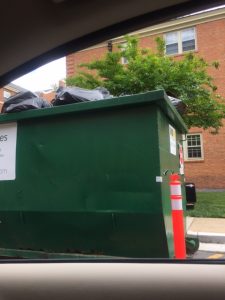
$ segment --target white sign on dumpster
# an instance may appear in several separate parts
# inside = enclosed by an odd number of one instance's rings
[[[170,125],[169,124],[169,129],[170,145],[170,153],[174,155],[176,155],[176,146],[177,148],[176,141],[176,130]]]
[[[0,124],[0,181],[7,180],[15,180],[16,176],[16,153],[17,131],[17,123],[9,123],[7,124]]]

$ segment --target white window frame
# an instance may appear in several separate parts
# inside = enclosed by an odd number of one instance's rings
[[[121,57],[121,63],[125,65],[128,64],[128,59],[125,57]]]
[[[6,99],[10,98],[12,96],[10,92],[6,90],[4,90],[3,93],[3,97]]]
[[[124,65],[128,64],[128,59],[125,57],[121,57],[121,64],[125,64]],[[121,48],[121,51],[125,50],[127,46],[127,44],[125,41],[124,43],[120,44]]]
[[[185,28],[182,28],[184,29],[174,31],[166,32],[164,35],[164,40],[166,44],[166,35],[170,33],[177,33],[177,34],[178,40],[177,38],[178,46],[178,51],[177,53],[169,54],[166,53],[166,46],[165,49],[165,54],[169,56],[177,55],[189,52],[197,51],[197,41],[196,28],[194,27],[189,27]],[[186,30],[187,29],[194,29],[195,44],[195,48],[191,50],[183,51],[182,46],[182,31]]]
[[[204,160],[204,156],[203,141],[203,137],[201,133],[188,133],[190,134],[183,135],[183,144],[184,156],[184,160],[187,161],[200,161]],[[191,135],[199,135],[200,137],[201,156],[202,157],[188,157],[188,152],[187,137]]]

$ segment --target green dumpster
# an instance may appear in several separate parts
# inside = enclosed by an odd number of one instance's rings
[[[179,157],[178,144],[181,140],[181,134],[186,132],[186,128],[180,116],[171,104],[163,90],[158,90],[142,94],[111,99],[22,112],[0,116],[0,255],[18,251],[38,251],[49,253],[102,256],[167,258],[174,257],[170,198],[169,194],[168,173],[179,172]]]

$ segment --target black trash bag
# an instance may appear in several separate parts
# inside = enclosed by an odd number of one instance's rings
[[[181,100],[177,98],[171,97],[173,96],[168,96],[168,97],[173,105],[182,116],[186,111],[187,109],[187,105]]]
[[[2,108],[1,113],[7,113],[18,112],[27,110],[44,108],[53,106],[50,103],[43,99],[38,97],[36,94],[29,91],[24,91],[26,92],[21,92],[11,97],[7,100],[4,103]]]
[[[71,87],[61,88],[61,87],[56,91],[56,95],[55,98],[52,102],[53,106],[57,106],[62,105],[76,103],[91,101],[101,100],[109,98],[113,98],[112,97],[107,89],[100,87],[97,88],[92,90],[85,89],[77,87]]]

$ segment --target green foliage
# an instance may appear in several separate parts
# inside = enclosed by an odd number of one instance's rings
[[[77,86],[82,88],[93,89],[101,85],[101,81],[96,78],[97,77],[89,73],[81,72],[80,71],[79,76],[74,77],[70,77],[66,79],[66,81],[67,85],[72,86]]]
[[[67,84],[87,88],[94,88],[98,86],[102,86],[108,89],[114,96],[135,94],[157,89],[165,89],[166,92],[184,101],[188,106],[186,114],[184,116],[186,123],[189,127],[193,126],[207,128],[213,128],[216,132],[221,125],[221,121],[225,114],[225,106],[222,98],[215,94],[217,88],[213,83],[212,77],[208,75],[208,68],[219,68],[219,62],[209,63],[190,52],[184,55],[183,59],[175,59],[172,57],[164,55],[165,46],[164,41],[160,38],[156,38],[157,50],[155,53],[149,49],[139,47],[137,38],[125,36],[127,44],[126,47],[119,47],[118,51],[112,52],[108,52],[103,59],[80,65],[81,71],[77,76],[67,79]],[[121,64],[121,57],[126,57],[128,61],[126,65]]]

